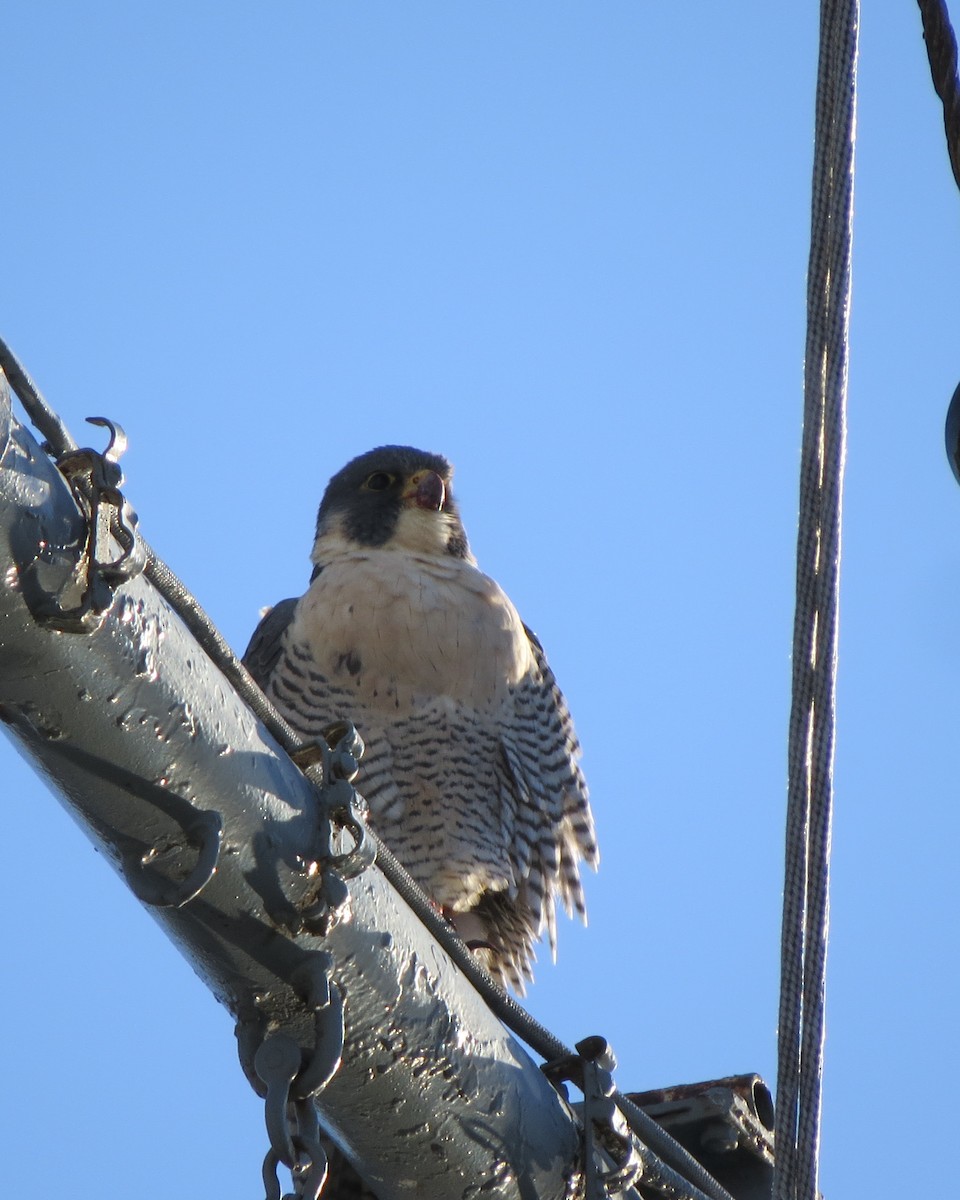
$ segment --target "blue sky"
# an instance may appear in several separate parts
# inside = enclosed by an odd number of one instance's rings
[[[602,845],[601,873],[588,881],[589,930],[563,926],[557,967],[544,954],[528,1007],[567,1041],[602,1032],[618,1052],[620,1087],[633,1091],[756,1069],[774,1083],[786,749],[817,5],[697,5],[678,10],[643,2],[330,3],[15,5],[4,15],[3,333],[80,439],[85,415],[118,418],[131,437],[126,487],[148,537],[241,651],[263,605],[304,590],[314,512],[327,478],[351,456],[385,441],[416,444],[451,457],[472,547],[543,640],[578,722]],[[841,630],[832,942],[829,969],[822,1185],[826,1195],[894,1195],[892,1163],[876,1140],[922,1094],[927,1145],[954,1139],[948,1084],[957,1074],[956,732],[960,715],[960,497],[942,451],[942,417],[960,374],[957,330],[960,215],[914,5],[867,5],[862,36],[849,438]],[[13,1109],[4,1172],[12,1194],[92,1196],[257,1195],[264,1142],[261,1109],[238,1068],[230,1019],[13,750],[0,745],[7,823],[0,853],[8,980],[0,1001]],[[913,1191],[931,1192],[942,1168],[921,1156],[910,1163]]]

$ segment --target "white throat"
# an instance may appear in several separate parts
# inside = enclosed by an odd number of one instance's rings
[[[450,558],[446,545],[458,528],[455,519],[449,513],[430,511],[414,506],[404,507],[401,511],[392,537],[380,547],[366,547],[348,538],[344,530],[342,518],[338,516],[329,522],[314,543],[311,559],[315,564],[324,563],[341,556],[382,552],[402,552],[420,556]],[[473,555],[468,552],[464,560],[472,565],[477,565]]]

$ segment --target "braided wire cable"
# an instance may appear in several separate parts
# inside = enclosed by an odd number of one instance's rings
[[[832,816],[838,604],[847,376],[858,19],[858,0],[822,0],[811,221],[811,243],[807,287],[808,323],[806,343],[791,707],[788,750],[789,772],[781,962],[774,1200],[817,1200],[820,1137],[826,957],[829,916],[829,862]]]
[[[918,0],[931,74],[935,89],[942,102],[945,132],[948,152],[955,181],[960,188],[960,82],[958,78],[958,54],[956,38],[950,21],[946,4],[941,0]]]

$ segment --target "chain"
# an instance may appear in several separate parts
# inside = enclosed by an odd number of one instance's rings
[[[263,1040],[254,1057],[254,1069],[266,1087],[265,1118],[270,1145],[262,1167],[266,1200],[282,1200],[277,1173],[280,1163],[290,1170],[294,1191],[283,1200],[317,1200],[327,1177],[327,1158],[321,1143],[314,1097],[330,1082],[340,1065],[344,1047],[345,1028],[343,998],[332,978],[333,958],[327,951],[316,951],[295,972],[292,982],[301,990],[314,1016],[314,1045],[307,1062],[295,1039],[279,1031]],[[362,739],[350,722],[339,722],[323,730],[322,739],[301,748],[292,758],[317,787],[319,823],[317,868],[320,880],[318,889],[300,915],[304,929],[323,935],[349,912],[349,893],[346,880],[364,871],[375,859],[376,843],[366,828],[364,804],[352,785],[364,749]],[[341,830],[353,838],[353,849],[340,851]]]
[[[327,1158],[320,1141],[319,1124],[314,1099],[336,1073],[342,1058],[344,1039],[343,1003],[339,990],[331,979],[333,960],[327,952],[316,952],[301,973],[301,980],[305,979],[308,1005],[313,1008],[315,1024],[315,1046],[306,1064],[301,1049],[293,1038],[281,1032],[272,1034],[262,1042],[254,1058],[254,1068],[266,1087],[265,1120],[270,1146],[263,1163],[265,1200],[282,1200],[277,1170],[282,1163],[290,1171],[294,1189],[283,1200],[318,1200],[327,1176]]]
[[[341,721],[323,729],[321,740],[302,746],[290,756],[317,789],[319,826],[317,861],[314,865],[319,874],[319,885],[312,899],[298,914],[303,929],[318,936],[325,936],[337,921],[349,919],[349,893],[346,880],[357,876],[374,863],[377,853],[377,844],[366,824],[366,805],[353,786],[364,749],[363,741],[354,726],[348,721]],[[344,830],[353,840],[352,850],[340,850],[341,834]]]

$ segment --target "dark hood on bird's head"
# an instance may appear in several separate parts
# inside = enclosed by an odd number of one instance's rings
[[[392,537],[403,506],[402,494],[406,481],[419,471],[434,471],[443,482],[445,491],[443,512],[455,521],[452,534],[447,543],[447,552],[456,557],[466,557],[469,552],[467,540],[451,488],[453,469],[448,460],[440,455],[406,446],[388,445],[373,449],[353,459],[330,479],[319,507],[317,522],[317,537],[326,531],[332,518],[338,518],[347,537],[361,545],[375,547],[384,546]]]

